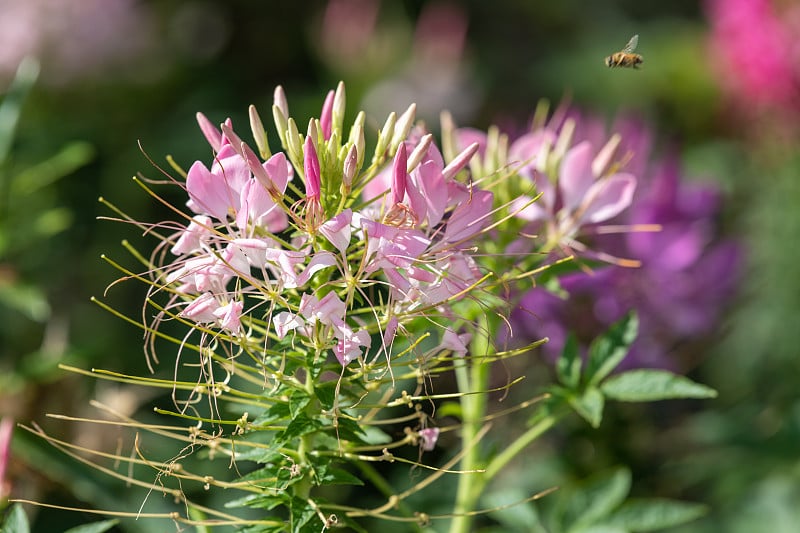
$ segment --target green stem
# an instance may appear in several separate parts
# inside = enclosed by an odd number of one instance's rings
[[[552,427],[559,420],[560,416],[556,414],[550,414],[541,418],[523,434],[514,441],[499,454],[497,455],[487,464],[484,475],[484,479],[488,482],[519,453],[540,436]]]
[[[490,365],[479,355],[470,358],[471,367],[464,358],[455,362],[455,373],[460,392],[466,393],[460,400],[462,412],[462,444],[466,450],[460,468],[466,472],[480,469],[481,458],[480,447],[475,439],[486,413],[486,395],[481,393],[469,394],[487,389]],[[454,512],[455,516],[450,527],[450,533],[468,533],[473,519],[469,514],[474,509],[485,482],[485,474],[471,473],[459,476]],[[488,320],[485,316],[479,318],[471,348],[472,354],[488,354],[491,343],[488,337],[489,327]]]

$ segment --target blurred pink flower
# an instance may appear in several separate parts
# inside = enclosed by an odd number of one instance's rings
[[[766,109],[782,112],[789,109],[800,112],[800,9],[798,5],[789,8],[783,13],[776,13],[774,5],[768,0],[706,0],[706,11],[711,24],[710,45],[714,64],[719,74],[723,89],[728,93],[742,113],[756,115]]]
[[[110,66],[124,64],[137,59],[149,50],[155,41],[155,26],[146,3],[129,0],[85,0],[75,1],[53,0],[0,0],[0,77],[12,75],[23,57],[34,56],[42,60],[44,81],[64,82]],[[136,75],[143,76],[140,69]]]

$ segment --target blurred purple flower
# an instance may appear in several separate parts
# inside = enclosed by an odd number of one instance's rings
[[[700,186],[682,182],[677,158],[674,154],[646,169],[645,164],[649,146],[649,133],[627,121],[618,128],[644,151],[636,154],[631,163],[639,178],[639,185],[629,211],[613,220],[625,225],[656,224],[663,226],[661,232],[635,232],[598,236],[594,247],[612,255],[642,261],[639,268],[608,266],[589,272],[575,272],[559,278],[559,283],[565,294],[557,295],[542,288],[536,288],[525,295],[513,317],[514,334],[530,340],[546,336],[551,340],[542,347],[547,358],[555,359],[561,352],[568,332],[574,332],[583,347],[633,308],[640,314],[640,333],[623,367],[679,367],[675,354],[685,342],[702,340],[714,334],[724,306],[733,294],[742,260],[739,245],[718,238],[714,220],[720,209],[720,194],[712,185]],[[575,135],[597,136],[598,130],[585,122]],[[624,140],[621,149],[626,150],[632,145]]]

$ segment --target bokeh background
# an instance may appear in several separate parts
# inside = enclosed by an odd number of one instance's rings
[[[146,373],[141,331],[90,303],[118,276],[99,256],[123,257],[121,239],[144,243],[139,229],[96,218],[114,215],[97,201],[100,195],[140,220],[161,220],[169,214],[130,181],[135,173],[159,177],[150,159],[161,166],[169,155],[185,167],[210,155],[193,117],[200,110],[217,123],[229,117],[243,128],[251,102],[268,117],[275,85],[284,85],[295,117],[316,115],[326,92],[340,80],[347,82],[348,113],[363,107],[375,121],[416,101],[419,115],[435,131],[440,109],[449,108],[459,124],[485,128],[494,122],[513,136],[525,130],[540,98],[571,103],[573,111],[596,128],[625,125],[630,145],[647,149],[641,172],[657,176],[665,164],[686,190],[706,192],[674,196],[671,207],[687,230],[703,227],[697,255],[732,245],[736,251],[714,261],[698,261],[680,277],[644,277],[645,307],[663,318],[647,364],[672,367],[720,390],[716,401],[610,407],[601,429],[593,430],[577,419],[556,431],[498,486],[538,490],[621,464],[633,469],[633,495],[669,497],[709,504],[709,515],[675,532],[791,532],[800,521],[800,355],[796,339],[800,306],[800,121],[800,6],[791,0],[724,0],[653,2],[626,0],[535,2],[339,0],[302,2],[91,0],[0,0],[0,414],[5,422],[37,423],[64,440],[113,450],[117,436],[110,430],[45,418],[45,412],[97,417],[87,403],[95,397],[128,414],[151,412],[153,397],[65,372],[58,364]],[[71,506],[136,510],[143,499],[17,428],[0,476],[2,498],[25,498]],[[95,519],[87,515],[27,507],[35,532],[57,531]],[[640,71],[605,68],[603,57],[621,48],[636,33],[645,63]],[[131,316],[140,315],[144,286],[127,282],[111,288],[104,299]],[[528,373],[546,382],[548,359],[532,353]],[[157,531],[145,523],[126,520],[117,531]],[[567,320],[593,312],[560,309],[567,327],[582,327]],[[593,303],[599,292],[574,288]]]

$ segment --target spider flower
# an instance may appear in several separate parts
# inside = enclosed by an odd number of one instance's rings
[[[684,181],[674,154],[646,166],[650,133],[630,121],[617,126],[642,149],[632,161],[637,168],[650,167],[640,174],[639,189],[631,201],[630,209],[612,220],[624,227],[658,225],[661,231],[639,231],[598,236],[593,244],[609,255],[632,258],[641,264],[635,268],[613,265],[567,274],[558,279],[560,295],[538,287],[525,294],[513,316],[513,331],[525,338],[550,337],[542,350],[552,360],[561,353],[568,333],[573,332],[581,342],[587,343],[632,309],[639,314],[639,335],[622,367],[680,367],[681,348],[709,337],[717,331],[725,305],[733,296],[741,261],[741,251],[738,245],[720,238],[715,222],[721,207],[720,192],[712,185],[689,184]],[[592,120],[583,120],[582,135],[597,137],[596,128],[591,127]]]
[[[259,153],[269,155],[265,162],[240,138],[229,119],[218,128],[202,114],[197,115],[200,129],[216,154],[210,164],[196,161],[186,174],[187,207],[194,213],[187,225],[165,242],[174,258],[159,265],[160,283],[173,295],[165,311],[242,342],[264,342],[264,335],[279,342],[301,339],[333,354],[343,367],[368,355],[374,333],[385,332],[381,349],[393,340],[399,314],[410,318],[429,309],[445,309],[482,278],[473,256],[475,239],[491,222],[493,194],[455,179],[479,147],[471,144],[447,165],[431,137],[410,134],[415,106],[396,119],[391,116],[381,134],[371,167],[362,171],[363,130],[358,118],[347,137],[342,130],[344,88],[329,92],[320,119],[311,119],[305,138],[296,130],[282,90],[278,89],[273,110],[285,151],[273,152],[259,144]],[[387,292],[381,305],[365,301],[377,285]],[[291,184],[294,174],[303,176],[304,192]],[[251,126],[263,145],[258,117]]]

